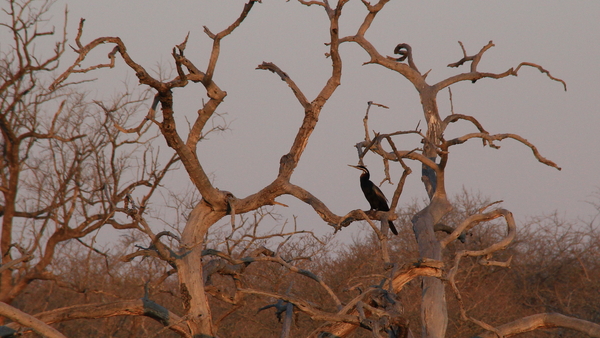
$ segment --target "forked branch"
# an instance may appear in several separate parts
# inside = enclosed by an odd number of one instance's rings
[[[471,56],[467,56],[464,46],[459,40],[459,43],[463,52],[463,58],[456,62],[448,65],[448,67],[458,67],[471,60],[470,72],[456,75],[443,80],[432,86],[437,91],[460,81],[471,81],[473,83],[482,78],[487,78],[500,79],[509,76],[517,76],[519,71],[522,66],[527,66],[536,68],[541,72],[546,74],[552,80],[562,83],[565,90],[567,89],[565,81],[554,77],[545,69],[541,66],[534,63],[526,62],[522,62],[515,68],[511,68],[502,73],[493,73],[481,72],[476,69],[484,53],[495,45],[491,41],[486,45],[476,54]]]
[[[496,327],[494,331],[482,332],[476,336],[483,338],[495,338],[499,336],[504,337],[509,337],[539,329],[552,328],[566,328],[578,331],[591,337],[600,338],[600,325],[584,320],[556,313],[541,313],[519,319],[509,323]]]
[[[524,138],[516,134],[507,133],[503,134],[499,134],[491,135],[487,133],[472,133],[464,135],[460,137],[445,141],[441,146],[444,150],[453,145],[461,144],[472,138],[480,138],[488,142],[491,146],[495,148],[499,148],[499,146],[492,145],[494,141],[501,141],[508,138],[513,139],[520,142],[525,145],[531,149],[536,159],[540,162],[551,167],[553,167],[560,171],[562,169],[557,164],[541,155],[538,150],[537,147]]]
[[[443,263],[438,261],[430,260],[422,260],[413,264],[408,264],[399,269],[394,275],[392,279],[392,292],[398,294],[408,282],[418,277],[442,277],[442,271]],[[353,331],[358,328],[360,324],[353,322],[341,320],[328,320],[329,322],[324,324],[312,332],[308,337],[312,338],[327,337],[347,337]],[[338,312],[338,315],[349,315],[358,317],[357,305],[361,302],[367,302],[367,299],[379,291],[379,287],[370,287],[346,304],[343,309]]]
[[[310,271],[299,268],[285,260],[278,254],[271,252],[264,255],[248,256],[240,259],[236,259],[220,251],[212,249],[203,250],[203,255],[207,255],[216,256],[226,260],[233,265],[244,266],[254,262],[264,261],[277,263],[284,267],[290,271],[309,278],[316,282],[328,293],[335,303],[337,308],[341,308],[341,302],[337,296],[329,286],[318,276]]]
[[[159,322],[167,328],[179,334],[184,337],[191,337],[189,330],[183,323],[182,318],[156,303],[148,299],[145,298],[107,303],[85,304],[56,309],[36,314],[34,317],[46,325],[79,319],[91,319],[106,318],[118,316],[144,316],[149,317]],[[6,325],[12,329],[18,329],[20,324],[26,327],[33,327],[31,324],[20,321]],[[46,335],[49,337],[56,337],[58,336]],[[65,337],[61,334],[60,337]]]
[[[467,231],[481,222],[493,220],[499,217],[504,217],[507,225],[507,235],[501,240],[481,250],[464,250],[457,252],[454,260],[454,264],[448,274],[448,280],[457,299],[459,304],[462,319],[470,321],[489,331],[498,332],[492,326],[486,323],[468,315],[460,291],[457,286],[456,281],[460,260],[464,257],[481,257],[480,264],[508,267],[510,263],[511,259],[505,262],[498,262],[489,260],[495,252],[505,249],[514,239],[516,235],[516,226],[513,215],[508,210],[502,209],[498,209],[485,213],[479,213],[471,216],[466,219],[457,227],[453,233],[440,242],[441,246],[446,246],[452,241],[456,239],[462,232]]]

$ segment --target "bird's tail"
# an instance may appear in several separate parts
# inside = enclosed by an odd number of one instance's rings
[[[388,224],[390,229],[394,235],[398,235],[398,232],[393,222],[392,221],[388,221]]]

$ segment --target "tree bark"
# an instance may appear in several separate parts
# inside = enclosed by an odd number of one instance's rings
[[[399,293],[407,283],[418,277],[432,278],[436,279],[442,276],[441,263],[439,262],[425,262],[406,267],[400,271],[398,273],[392,280],[392,288],[394,293]],[[360,326],[353,324],[340,321],[336,322],[329,322],[322,325],[311,333],[307,338],[338,337],[347,337]],[[354,316],[358,316],[358,312],[355,308],[350,314]]]
[[[476,338],[494,338],[498,337],[497,333],[504,337],[508,337],[542,328],[554,328],[561,327],[576,330],[592,337],[600,338],[600,325],[595,323],[571,317],[556,313],[542,313],[519,319],[496,328],[497,332],[498,333],[489,331],[479,334]]]
[[[201,335],[208,337],[214,336],[216,332],[213,324],[211,310],[208,301],[207,295],[204,290],[203,274],[202,269],[202,251],[204,248],[204,239],[209,228],[220,219],[227,214],[224,212],[218,212],[212,209],[210,205],[203,199],[194,209],[191,213],[189,219],[183,232],[180,253],[181,255],[176,262],[183,304],[186,311],[187,322],[190,328],[192,336]]]
[[[54,338],[66,338],[65,336],[55,329],[43,322],[36,318],[13,307],[5,303],[0,302],[0,315],[1,315],[14,321],[17,322],[23,326],[32,328],[35,332],[45,337]]]
[[[422,337],[430,337],[441,338],[445,336],[448,321],[446,300],[444,286],[442,281],[435,277],[424,277],[422,285],[421,319],[422,323]],[[414,231],[418,244],[420,258],[428,258],[436,260],[442,260],[442,252],[440,244],[435,235],[433,227],[445,213],[449,211],[451,207],[447,200],[434,198],[430,205],[415,215],[412,220]]]
[[[78,319],[92,319],[105,318],[119,316],[146,316],[156,320],[166,327],[184,337],[190,337],[189,332],[183,323],[182,318],[150,300],[146,299],[136,299],[109,303],[76,305],[64,308],[60,308],[40,313],[33,316],[46,324],[58,323]],[[22,326],[31,327],[22,322],[13,322],[5,326],[15,330]]]
[[[442,217],[453,208],[447,200],[445,191],[443,169],[441,165],[434,169],[422,163],[422,180],[431,201],[429,205],[419,212],[412,219],[413,229],[418,245],[419,257],[442,261],[442,248],[435,234],[434,225],[438,223]],[[422,338],[444,338],[447,328],[448,318],[444,284],[440,279],[433,277],[423,277],[421,310]],[[435,162],[437,155],[436,147],[440,142],[444,130],[439,114],[436,99],[437,91],[428,84],[423,87],[418,88],[427,125],[426,137],[424,141],[423,155]]]

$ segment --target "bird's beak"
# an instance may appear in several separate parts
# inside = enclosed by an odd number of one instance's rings
[[[351,165],[347,165],[356,169],[361,169],[357,167],[357,166]]]

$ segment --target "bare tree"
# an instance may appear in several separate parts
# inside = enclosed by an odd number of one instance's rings
[[[393,52],[401,57],[382,56],[366,38],[365,34],[377,14],[388,1],[383,0],[374,5],[362,1],[369,12],[355,35],[343,38],[340,42],[355,42],[367,52],[370,58],[366,63],[378,64],[398,73],[412,83],[419,94],[426,123],[426,130],[423,136],[422,149],[398,151],[391,137],[409,132],[398,132],[390,134],[376,134],[371,140],[365,115],[365,140],[357,145],[361,159],[369,149],[378,154],[386,161],[401,161],[405,158],[422,162],[422,179],[431,202],[411,218],[421,257],[442,261],[444,248],[461,234],[482,222],[501,217],[505,218],[508,227],[506,237],[500,241],[480,250],[467,250],[458,252],[454,259],[454,265],[448,275],[449,281],[460,304],[461,296],[454,280],[461,258],[469,256],[481,257],[481,265],[509,266],[510,262],[497,262],[490,259],[494,253],[507,247],[515,237],[516,227],[512,214],[508,210],[500,209],[484,212],[487,206],[465,220],[446,238],[438,240],[435,234],[435,227],[451,209],[445,190],[444,170],[449,160],[449,148],[475,138],[483,140],[483,144],[498,149],[494,142],[509,138],[519,141],[532,150],[535,157],[542,163],[560,170],[556,164],[540,155],[536,147],[521,136],[514,134],[489,134],[475,117],[452,113],[443,119],[439,112],[436,99],[439,92],[453,84],[463,81],[475,82],[484,78],[500,79],[509,76],[516,76],[521,67],[526,66],[533,67],[548,75],[551,79],[562,83],[566,91],[566,84],[562,80],[552,77],[548,71],[535,63],[525,62],[502,73],[491,73],[478,71],[478,65],[485,52],[494,46],[491,41],[474,55],[468,55],[462,43],[463,58],[447,67],[459,67],[470,62],[470,71],[455,75],[431,85],[426,80],[428,73],[421,73],[413,59],[412,48],[406,43],[398,44]],[[448,316],[443,282],[439,278],[425,277],[423,281],[423,292],[421,310],[422,337],[444,337],[446,330]],[[471,122],[478,132],[472,133],[447,140],[444,134],[448,125],[458,121]],[[461,314],[463,319],[471,321],[485,329],[498,333],[496,329],[480,320],[468,315],[461,305]],[[394,150],[390,152],[385,151],[382,146],[385,141]]]
[[[91,100],[85,93],[77,91],[75,83],[64,83],[49,89],[52,73],[56,69],[65,50],[66,40],[64,31],[49,57],[39,53],[46,40],[54,35],[54,30],[39,31],[53,1],[9,1],[3,11],[8,18],[2,25],[2,29],[8,31],[12,39],[3,45],[0,73],[2,84],[0,88],[0,150],[2,157],[0,164],[0,215],[2,219],[2,237],[0,244],[2,263],[0,270],[0,302],[10,303],[35,280],[61,280],[53,272],[51,264],[62,243],[75,239],[88,248],[96,250],[90,236],[106,225],[119,229],[135,229],[140,225],[127,219],[132,210],[143,213],[149,199],[156,190],[161,180],[178,158],[173,157],[163,165],[156,159],[157,151],[151,147],[150,141],[156,136],[149,133],[149,129],[139,129],[136,134],[124,134],[121,126],[131,123],[131,119],[145,106],[147,92],[124,92],[109,103]],[[138,160],[140,169],[133,172],[129,169]],[[135,203],[132,196],[139,197]]]
[[[444,171],[449,159],[448,148],[475,138],[494,148],[496,142],[509,138],[519,141],[531,149],[540,162],[559,169],[554,163],[541,156],[534,145],[516,134],[489,134],[474,117],[453,113],[442,119],[436,101],[438,91],[460,81],[476,81],[485,78],[499,79],[516,74],[522,66],[535,67],[557,81],[542,66],[525,62],[500,74],[481,72],[476,68],[484,53],[494,45],[490,43],[470,57],[463,46],[464,58],[448,66],[457,67],[471,61],[470,71],[456,75],[432,85],[426,82],[427,73],[423,74],[417,69],[409,44],[400,44],[393,51],[401,57],[384,57],[370,44],[365,35],[375,17],[388,1],[382,0],[373,5],[363,1],[368,13],[354,36],[339,37],[339,19],[348,0],[338,0],[334,7],[327,1],[299,1],[304,5],[321,7],[329,19],[328,57],[331,62],[331,74],[316,97],[310,100],[286,72],[273,63],[264,62],[256,68],[274,73],[290,87],[303,114],[302,122],[289,151],[281,157],[277,176],[268,185],[246,197],[239,197],[230,192],[217,189],[210,180],[197,149],[207,123],[215,114],[226,95],[214,79],[222,41],[241,25],[257,1],[250,0],[235,21],[223,31],[215,33],[205,26],[204,32],[214,42],[208,64],[203,71],[184,54],[189,37],[173,48],[172,55],[177,75],[170,80],[164,81],[153,76],[129,54],[123,41],[118,37],[99,37],[86,44],[82,43],[84,20],[80,21],[74,49],[79,57],[50,86],[51,90],[61,89],[74,74],[112,68],[119,56],[134,71],[140,82],[155,93],[149,113],[134,128],[126,129],[122,120],[116,122],[118,132],[136,135],[155,124],[175,154],[171,162],[180,160],[194,186],[202,197],[191,212],[181,236],[168,231],[154,233],[143,214],[145,203],[116,208],[116,204],[124,200],[132,187],[117,191],[118,183],[112,185],[113,199],[102,200],[104,209],[99,219],[114,226],[115,213],[120,210],[133,219],[131,226],[146,234],[152,245],[125,257],[152,256],[166,261],[177,274],[184,312],[179,322],[166,324],[169,328],[176,326],[182,336],[213,337],[217,335],[218,323],[213,316],[209,295],[238,306],[246,295],[257,295],[280,300],[273,306],[286,318],[282,336],[288,336],[291,314],[294,308],[323,323],[310,337],[347,336],[359,326],[370,330],[374,337],[408,337],[411,333],[397,295],[413,279],[423,276],[422,313],[422,337],[445,337],[448,317],[443,279],[447,280],[460,303],[461,293],[455,282],[461,260],[466,257],[479,257],[482,264],[506,267],[510,262],[493,260],[494,253],[506,248],[514,239],[516,226],[511,213],[502,208],[486,211],[491,205],[484,206],[452,229],[439,222],[452,209],[445,192]],[[427,126],[424,134],[419,129],[371,136],[368,127],[368,110],[374,103],[369,103],[365,120],[365,139],[357,144],[360,162],[370,150],[382,157],[388,167],[390,161],[400,162],[404,170],[391,203],[391,211],[373,211],[351,210],[345,215],[336,215],[316,196],[290,181],[325,105],[340,84],[343,63],[338,47],[345,42],[355,42],[368,53],[371,63],[379,64],[402,75],[414,85],[420,96]],[[219,250],[208,246],[209,231],[219,220],[229,218],[234,234],[236,229],[236,217],[278,203],[275,198],[283,195],[291,195],[311,206],[322,219],[336,230],[358,220],[367,220],[379,240],[383,263],[380,275],[381,283],[361,290],[359,295],[344,303],[323,278],[297,264],[298,257],[285,257],[278,251],[226,238],[226,247],[243,246],[243,250]],[[386,234],[371,220],[393,220],[398,217],[394,212],[410,169],[403,163],[407,159],[422,163],[422,179],[431,202],[412,218],[420,259],[414,265],[391,261]],[[328,297],[318,306],[291,292],[281,292],[247,287],[239,280],[248,265],[259,263],[278,265],[284,270],[312,281]],[[446,276],[443,270],[444,248],[478,224],[503,217],[507,228],[506,235],[497,242],[482,249],[458,251]],[[198,83],[204,87],[208,100],[199,108],[197,117],[191,124],[186,138],[176,124],[173,91]],[[446,140],[444,134],[448,124],[465,120],[476,126],[477,132]],[[99,45],[113,45],[108,64],[85,65],[86,59]],[[407,150],[397,149],[393,138],[408,133],[420,134],[423,145]],[[234,284],[233,297],[211,286],[213,275],[230,276]],[[495,328],[461,308],[463,318],[499,335],[515,329]],[[119,119],[119,110],[103,106],[109,116]],[[166,169],[162,169],[150,184],[153,191]],[[58,141],[76,143],[78,134]],[[69,197],[61,197],[59,206],[69,205]],[[436,229],[450,234],[441,238],[436,237]],[[552,324],[561,323],[555,317],[544,317]],[[107,191],[101,187],[93,186],[88,191]],[[390,145],[392,152],[384,151],[384,144]],[[88,233],[83,228],[75,233],[83,235]],[[51,127],[47,138],[55,138]],[[154,114],[159,104],[162,114]]]
[[[83,20],[76,40],[79,58],[52,86],[58,86],[71,74],[76,71],[90,51],[101,44],[110,43],[116,45],[110,55],[111,63],[107,65],[96,65],[84,68],[85,71],[114,65],[116,53],[135,71],[141,83],[156,90],[155,101],[160,103],[162,111],[162,122],[152,118],[148,119],[158,125],[168,145],[177,153],[191,180],[202,196],[202,200],[191,213],[180,240],[179,248],[172,250],[159,242],[161,235],[155,235],[146,230],[155,245],[159,255],[177,269],[187,322],[192,335],[201,334],[212,336],[216,334],[205,288],[203,274],[196,268],[202,265],[202,251],[208,229],[224,216],[231,215],[232,223],[235,215],[255,210],[263,206],[276,204],[275,198],[284,194],[290,194],[308,203],[331,225],[341,224],[342,217],[335,215],[319,200],[307,191],[290,183],[290,179],[299,161],[318,119],[321,109],[340,83],[341,71],[341,59],[339,54],[338,21],[345,1],[340,2],[335,10],[326,5],[330,23],[330,57],[332,61],[332,74],[317,97],[310,102],[288,75],[274,64],[265,62],[257,67],[275,73],[291,87],[304,112],[304,118],[297,136],[288,153],[282,156],[278,175],[273,182],[256,193],[244,198],[237,198],[231,192],[217,190],[212,184],[202,165],[195,148],[201,137],[203,128],[227,94],[217,86],[213,78],[220,50],[220,42],[242,23],[256,2],[251,0],[245,6],[239,18],[226,29],[216,34],[205,28],[205,32],[213,41],[213,48],[208,66],[205,71],[201,71],[193,62],[184,56],[187,39],[172,50],[178,75],[173,80],[162,82],[152,77],[143,66],[137,63],[130,57],[124,44],[118,37],[97,38],[85,46],[80,41],[83,31]],[[182,139],[175,124],[172,90],[187,85],[191,82],[201,83],[206,89],[209,100],[199,111],[186,140]],[[277,257],[281,264],[289,264]]]

